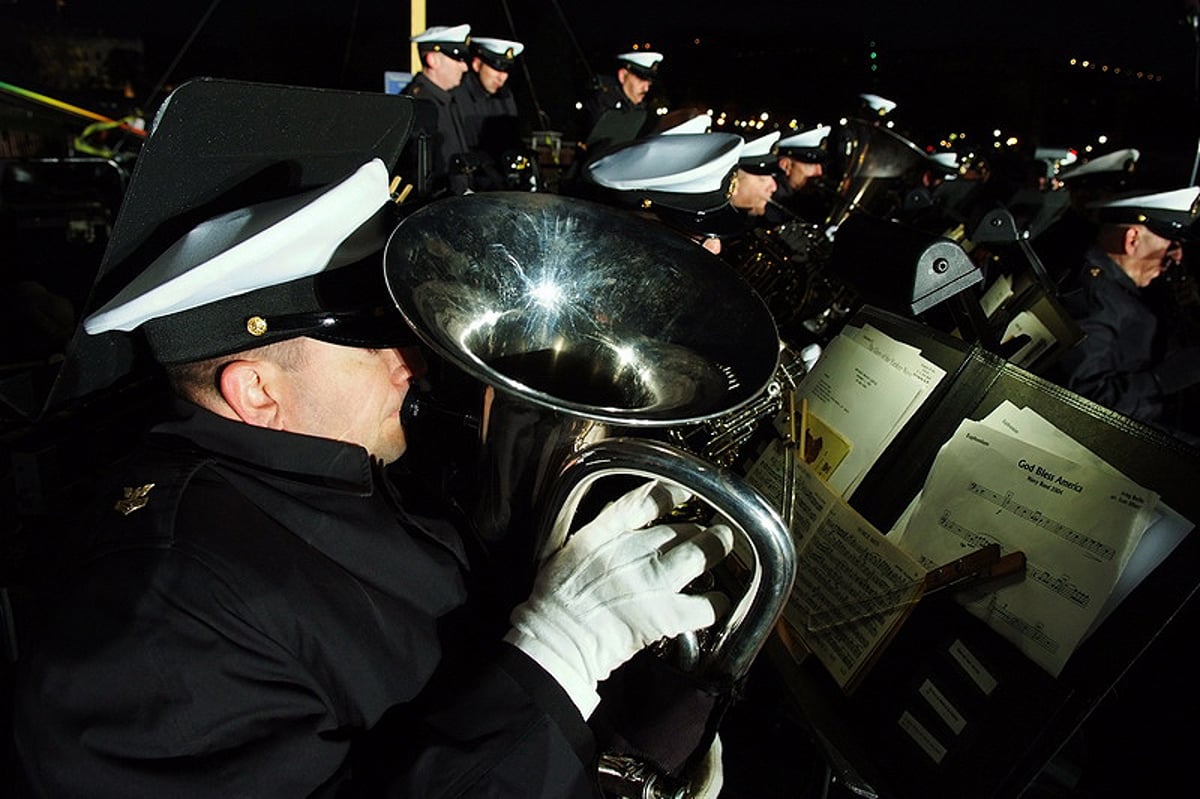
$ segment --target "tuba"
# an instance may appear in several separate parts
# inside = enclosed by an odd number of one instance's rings
[[[432,351],[487,387],[488,403],[481,425],[481,472],[471,513],[481,538],[528,563],[531,581],[538,555],[568,536],[572,517],[589,489],[605,477],[666,479],[688,489],[727,520],[735,533],[735,551],[751,576],[730,614],[698,642],[679,641],[681,666],[727,686],[744,677],[789,596],[796,566],[793,543],[777,512],[736,474],[667,440],[670,429],[693,427],[751,407],[768,389],[780,363],[780,343],[774,320],[761,299],[724,261],[658,224],[609,207],[557,195],[493,192],[440,199],[411,213],[394,229],[385,251],[385,275],[392,298],[410,326]],[[617,791],[666,796],[667,777],[617,758],[600,770]]]

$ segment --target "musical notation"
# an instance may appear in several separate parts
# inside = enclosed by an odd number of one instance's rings
[[[1038,584],[1058,594],[1082,608],[1089,606],[1091,599],[1091,595],[1082,590],[1066,575],[1056,575],[1045,569],[1040,568],[1027,562],[1026,567],[1026,579],[1034,581]]]
[[[1102,542],[1092,538],[1054,519],[1044,516],[1040,510],[1033,509],[1012,500],[1012,491],[1003,494],[973,481],[968,483],[968,490],[987,501],[997,506],[999,512],[1008,512],[1078,547],[1088,557],[1098,561],[1110,561],[1117,555],[1114,548]]]
[[[1081,607],[1085,607],[1091,602],[1091,595],[1076,586],[1067,575],[1056,575],[1031,563],[1026,562],[1026,579],[1033,581]],[[965,546],[980,548],[993,543],[1000,543],[993,537],[973,530],[951,518],[949,511],[943,511],[938,518],[938,525],[962,540]]]
[[[966,547],[973,549],[978,549],[993,544],[1001,544],[996,538],[973,530],[950,518],[950,511],[943,511],[938,520],[938,525],[961,539]]]
[[[987,614],[996,618],[1019,634],[1025,640],[1051,653],[1057,652],[1060,646],[1060,642],[1047,634],[1040,624],[1032,624],[1020,615],[1009,611],[1007,603],[999,602],[994,594],[988,601]]]

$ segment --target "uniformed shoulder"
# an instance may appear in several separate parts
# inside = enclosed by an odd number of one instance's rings
[[[100,556],[116,549],[165,548],[173,542],[178,508],[183,494],[195,476],[213,458],[174,436],[150,435],[144,444],[112,466],[98,482],[90,511],[85,516],[85,522],[90,528],[89,555]]]

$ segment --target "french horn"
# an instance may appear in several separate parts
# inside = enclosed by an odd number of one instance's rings
[[[530,564],[570,528],[570,518],[589,487],[604,475],[666,479],[687,489],[731,523],[737,542],[735,550],[753,575],[730,614],[708,633],[690,665],[727,685],[742,679],[783,608],[795,573],[795,549],[777,511],[736,474],[666,440],[664,431],[716,419],[753,404],[768,388],[779,364],[780,344],[775,322],[762,300],[724,261],[651,220],[584,200],[537,193],[492,192],[439,199],[409,214],[394,230],[385,249],[385,276],[394,303],[428,348],[487,387],[493,398],[482,423],[483,470],[472,515],[485,542],[521,538]]]

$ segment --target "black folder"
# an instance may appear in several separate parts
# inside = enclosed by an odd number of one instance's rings
[[[1195,600],[1200,574],[1195,567],[1200,542],[1194,528],[1161,564],[1154,568],[1074,653],[1056,679],[948,597],[936,594],[922,600],[856,691],[846,696],[814,657],[797,664],[778,641],[769,644],[770,661],[824,753],[837,780],[857,795],[899,799],[999,799],[1019,796],[1147,652],[1153,653],[1171,619]],[[894,338],[920,348],[924,356],[947,371],[946,377],[875,463],[853,495],[851,505],[881,530],[889,530],[921,487],[938,451],[964,419],[981,420],[1005,400],[1030,408],[1141,485],[1158,493],[1162,501],[1194,524],[1200,516],[1200,451],[1179,440],[1114,412],[1014,366],[982,348],[877,308],[865,307],[850,323],[871,325]],[[961,717],[953,725],[931,708],[931,694],[950,704]]]

